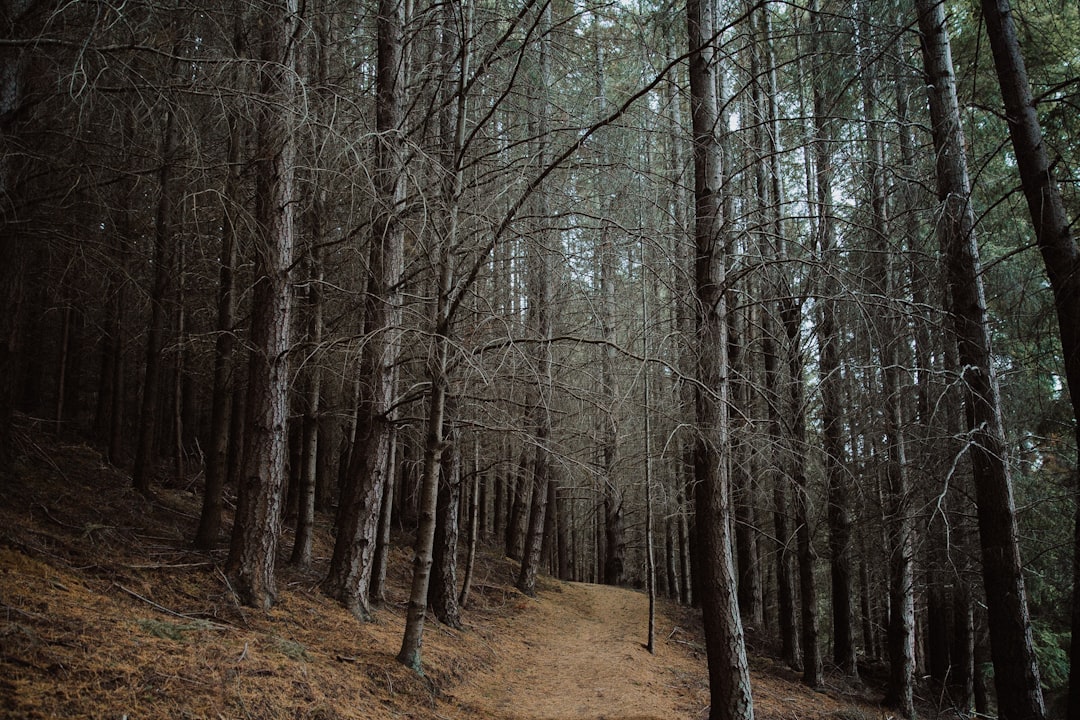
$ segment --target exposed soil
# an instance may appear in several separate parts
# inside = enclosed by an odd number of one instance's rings
[[[692,611],[662,602],[657,618],[656,655],[646,652],[647,599],[641,592],[541,579],[538,598],[527,598],[512,587],[515,564],[492,553],[483,553],[462,632],[429,621],[424,640],[424,677],[395,662],[404,621],[410,555],[404,544],[394,550],[387,601],[372,623],[362,624],[318,591],[332,537],[325,523],[318,531],[314,569],[280,568],[278,602],[269,613],[239,607],[223,574],[224,548],[208,553],[189,550],[198,512],[198,487],[159,484],[151,501],[129,490],[130,478],[103,463],[92,449],[43,439],[25,442],[25,457],[15,477],[0,481],[0,718],[365,718],[466,719],[702,718],[708,711],[706,669],[699,624]],[[752,656],[757,718],[877,718],[881,710],[861,696],[808,691],[789,670],[763,656]]]
[[[467,712],[507,718],[660,718],[694,717],[709,703],[703,676],[704,665],[694,652],[661,634],[653,656],[646,649],[648,601],[644,594],[625,589],[574,583],[551,583],[535,600],[527,600],[521,613],[506,619],[495,665],[479,670],[453,692],[454,700]],[[685,634],[662,615],[658,623],[662,634]]]

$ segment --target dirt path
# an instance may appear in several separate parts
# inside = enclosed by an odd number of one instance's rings
[[[644,647],[647,625],[648,600],[644,594],[623,589],[572,583],[541,593],[537,599],[524,599],[527,609],[515,617],[511,626],[497,628],[491,642],[497,658],[492,669],[477,673],[452,693],[461,718],[483,716],[518,720],[600,718],[675,720],[700,716],[708,701],[704,691],[705,661],[694,658],[685,646],[665,639],[674,627],[671,621],[658,615],[656,654],[651,656]]]

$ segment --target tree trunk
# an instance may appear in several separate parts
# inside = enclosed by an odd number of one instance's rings
[[[243,143],[240,119],[237,112],[231,112],[228,117],[229,129],[227,156],[228,167],[223,193],[223,209],[216,328],[211,416],[210,445],[205,469],[206,479],[200,520],[194,544],[199,549],[211,549],[216,545],[220,531],[224,488],[227,477],[227,460],[233,404],[233,352],[236,340],[235,328],[236,301],[234,276],[237,261],[236,218],[242,205],[240,194],[240,167]],[[242,33],[237,26],[235,32],[237,55],[241,52]]]
[[[480,447],[479,438],[475,437],[473,451],[473,466],[471,474],[471,491],[469,497],[468,516],[469,522],[465,564],[463,572],[462,587],[458,597],[458,604],[463,610],[467,606],[473,580],[477,547],[479,540],[481,521],[481,488],[485,480],[480,473]]]
[[[528,596],[534,595],[539,566],[547,502],[547,485],[550,480],[550,444],[552,425],[551,411],[553,388],[551,346],[555,258],[557,238],[548,227],[539,229],[540,240],[530,248],[528,293],[529,297],[528,312],[533,336],[537,341],[535,404],[530,415],[533,422],[532,500],[528,525],[516,587]],[[531,91],[535,114],[535,160],[538,171],[547,168],[550,162],[549,135],[549,116],[551,109],[547,95],[551,75],[550,50],[551,6],[547,3],[539,11],[538,23],[539,33],[536,63],[538,71]],[[534,194],[535,214],[541,224],[548,224],[550,215],[546,192],[541,188]]]
[[[914,717],[913,692],[915,667],[914,546],[909,506],[911,490],[908,474],[902,412],[900,344],[906,341],[902,326],[890,304],[895,292],[890,264],[891,250],[888,245],[889,231],[886,203],[884,141],[874,107],[878,93],[875,67],[870,56],[870,17],[868,3],[861,2],[859,31],[864,41],[860,44],[865,67],[862,73],[863,110],[867,145],[867,187],[870,198],[872,236],[868,244],[874,251],[868,280],[870,292],[882,305],[873,318],[882,383],[884,426],[884,435],[887,446],[886,484],[888,491],[887,527],[889,566],[890,619],[888,633],[890,672],[885,702],[909,718]]]
[[[723,291],[726,269],[721,193],[723,174],[719,149],[714,134],[719,126],[717,50],[715,44],[717,10],[713,0],[688,0],[687,9],[694,168],[695,216],[695,301],[697,305],[697,383],[695,387],[696,431],[694,458],[696,514],[700,520],[695,526],[700,556],[698,586],[702,606],[709,671],[712,720],[751,720],[753,711],[748,667],[736,594],[737,590],[732,556],[731,489],[724,453],[729,449],[728,422],[727,310]]]
[[[295,50],[291,42],[298,15],[297,0],[284,0],[272,5],[273,21],[262,24],[261,51],[261,92],[277,101],[260,107],[257,117],[256,215],[260,245],[255,262],[247,409],[247,433],[245,437],[240,497],[227,566],[237,593],[244,604],[267,609],[272,605],[276,594],[274,571],[280,528],[282,493],[286,473],[291,303],[290,275],[294,242],[293,209],[294,205],[295,137],[291,115],[295,92]]]
[[[396,660],[419,673],[422,668],[421,647],[428,602],[428,597],[435,533],[440,469],[446,444],[442,436],[446,396],[445,373],[445,360],[446,344],[440,343],[429,361],[429,378],[432,382],[430,396],[424,459],[424,469],[419,506],[419,519],[413,565],[413,575],[402,645]]]
[[[731,472],[732,476],[735,522],[735,543],[738,586],[738,602],[744,626],[759,627],[761,619],[761,589],[758,576],[760,568],[756,542],[757,529],[754,508],[753,473],[751,467],[752,440],[749,436],[751,423],[747,419],[752,415],[751,402],[751,360],[748,356],[752,343],[753,325],[744,313],[731,312],[732,325],[739,329],[729,333],[729,359],[733,379],[730,392],[737,417],[732,423]],[[730,306],[736,307],[737,303],[732,292]],[[742,336],[739,340],[734,340],[736,335]]]
[[[445,450],[442,455],[438,491],[431,577],[428,592],[428,604],[437,619],[445,625],[455,628],[461,627],[457,588],[457,559],[459,528],[458,522],[461,490],[461,457],[458,445],[459,433],[453,426],[445,434]],[[446,414],[454,415],[452,400],[446,403]]]
[[[308,366],[302,370],[307,375],[303,385],[301,428],[301,447],[299,472],[293,475],[299,477],[298,510],[296,519],[294,543],[290,563],[306,568],[311,562],[315,517],[321,381],[318,350],[322,342],[323,328],[323,311],[322,294],[323,272],[319,249],[321,238],[321,222],[318,217],[322,210],[322,203],[316,201],[310,220],[312,236],[310,240],[309,257],[310,276],[307,285],[307,312],[308,316],[307,339],[309,347]]]
[[[444,604],[444,623],[458,623],[456,600],[457,483],[460,479],[459,467],[446,467],[445,452],[457,453],[444,436],[449,378],[449,353],[452,346],[451,331],[453,324],[451,304],[455,256],[458,249],[459,205],[462,187],[461,152],[464,143],[467,112],[466,79],[469,73],[469,52],[466,44],[471,34],[471,3],[443,5],[439,31],[442,60],[454,85],[442,88],[448,109],[443,130],[441,197],[446,207],[440,234],[441,244],[434,248],[431,264],[437,273],[431,338],[434,347],[429,351],[426,369],[430,390],[423,477],[420,494],[419,521],[415,545],[414,567],[405,627],[398,661],[417,672],[422,672],[421,646],[431,585],[431,572],[436,552],[442,553],[438,591]],[[442,504],[444,513],[442,538],[436,547],[441,474],[452,475],[443,479],[451,493]]]
[[[166,326],[166,304],[169,300],[173,278],[176,243],[171,231],[173,196],[172,178],[174,158],[178,142],[174,110],[168,110],[165,115],[159,181],[159,196],[155,219],[154,264],[154,280],[151,295],[151,316],[147,333],[144,374],[139,426],[132,480],[134,488],[141,493],[149,495],[151,477],[156,460],[155,446],[159,415],[162,356]]]
[[[379,0],[377,25],[376,115],[375,178],[376,200],[371,212],[372,240],[369,257],[367,290],[365,294],[364,327],[366,338],[359,363],[360,393],[357,407],[355,433],[337,519],[338,532],[324,591],[361,619],[369,617],[368,596],[380,509],[385,484],[391,425],[387,417],[393,400],[393,372],[399,350],[396,329],[400,323],[401,299],[398,283],[404,268],[404,228],[399,217],[405,198],[403,136],[405,100],[404,48],[405,0]]]
[[[391,530],[397,481],[397,452],[400,439],[400,431],[394,426],[391,430],[390,446],[387,456],[387,463],[376,538],[376,545],[372,561],[371,581],[368,594],[371,601],[377,605],[385,602],[387,573],[389,562],[389,553],[391,546]]]
[[[993,663],[1001,718],[1008,720],[1041,720],[1045,713],[1037,663],[1035,658],[1018,542],[1018,532],[1001,415],[1001,407],[990,341],[978,246],[976,241],[964,144],[943,5],[927,0],[916,0],[937,163],[938,197],[943,206],[938,232],[946,265],[952,317],[958,348],[974,482]]]
[[[1039,248],[1053,293],[1066,379],[1072,406],[1077,449],[1080,454],[1080,253],[1042,135],[1042,131],[1019,43],[1009,0],[982,0],[981,5],[1004,103],[1011,140],[1021,181]],[[1080,716],[1080,503],[1077,503],[1074,538],[1073,599],[1068,708],[1070,717]]]

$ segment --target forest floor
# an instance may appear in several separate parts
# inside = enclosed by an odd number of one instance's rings
[[[41,438],[22,442],[24,454],[15,476],[0,483],[0,718],[161,718],[464,719],[704,718],[708,712],[707,672],[697,613],[663,601],[658,606],[655,655],[645,649],[648,597],[633,590],[541,579],[536,599],[514,590],[515,563],[492,553],[482,553],[462,631],[429,620],[425,635],[423,677],[395,662],[404,621],[409,568],[406,538],[393,551],[387,598],[370,623],[361,623],[320,593],[318,588],[332,544],[328,525],[319,526],[314,568],[279,567],[277,603],[268,613],[239,606],[222,571],[226,548],[201,553],[189,549],[199,509],[197,483],[165,483],[148,499],[129,489],[129,479],[84,445]],[[757,718],[859,720],[884,717],[875,688],[830,676],[830,686],[819,693],[806,688],[791,671],[755,647],[750,634],[755,709]]]

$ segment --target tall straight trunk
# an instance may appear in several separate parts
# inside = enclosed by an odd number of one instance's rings
[[[437,274],[431,338],[433,345],[428,354],[426,371],[430,389],[424,460],[424,473],[420,491],[419,520],[414,550],[413,574],[402,644],[396,660],[418,672],[422,671],[422,640],[429,600],[438,531],[440,475],[452,473],[456,476],[444,478],[444,482],[456,484],[460,478],[458,468],[446,467],[444,460],[446,452],[459,453],[444,434],[449,392],[449,356],[453,323],[450,294],[453,290],[454,255],[459,243],[458,232],[460,198],[462,190],[462,151],[464,144],[467,113],[466,79],[469,73],[470,56],[466,44],[471,35],[471,3],[443,5],[440,20],[440,48],[448,80],[445,88],[449,117],[445,117],[441,163],[442,179],[440,193],[444,206],[438,246],[433,249],[432,266]],[[447,571],[447,563],[456,568],[457,510],[456,495],[442,503],[445,515],[443,532],[438,550],[444,560],[439,576],[445,622],[455,623],[457,611],[455,589],[456,573]],[[447,490],[457,491],[451,484]]]
[[[211,409],[210,443],[205,471],[206,479],[199,525],[196,533],[195,546],[201,549],[212,549],[216,544],[219,536],[223,506],[223,492],[227,476],[227,460],[233,404],[233,354],[236,340],[235,332],[236,299],[234,274],[237,262],[236,220],[241,208],[240,179],[243,138],[240,118],[236,112],[230,112],[228,119],[229,129],[226,178],[223,190],[223,209],[217,309],[213,383]],[[237,27],[235,33],[238,55],[243,34]]]
[[[1014,153],[1037,242],[1053,293],[1066,379],[1072,405],[1077,452],[1080,453],[1080,251],[1053,171],[1033,98],[1009,0],[980,0],[1004,104]],[[1080,503],[1077,503],[1074,538],[1072,628],[1070,652],[1070,672],[1068,706],[1070,717],[1080,716]],[[1076,490],[1080,493],[1080,474]]]
[[[732,406],[738,418],[732,422],[730,472],[732,477],[735,523],[735,555],[738,584],[738,603],[744,624],[754,627],[761,625],[761,590],[758,574],[760,570],[756,541],[757,527],[754,511],[753,473],[751,467],[752,440],[749,436],[750,428],[752,382],[750,378],[752,359],[748,357],[754,330],[747,311],[730,313],[733,331],[729,333],[729,362],[733,379],[731,383]],[[734,308],[737,304],[733,292],[729,297],[730,305]]]
[[[398,286],[404,263],[404,229],[400,216],[405,199],[404,146],[405,71],[404,54],[405,0],[379,0],[377,17],[376,104],[375,187],[376,199],[371,212],[371,242],[364,307],[364,343],[358,369],[360,381],[354,435],[337,517],[338,534],[323,590],[356,616],[365,619],[370,615],[368,596],[391,435],[391,423],[388,417],[394,395],[393,371],[399,351],[398,329],[401,313],[401,295]]]
[[[312,11],[313,38],[309,45],[308,72],[320,102],[315,109],[316,118],[312,132],[313,161],[310,204],[306,217],[308,233],[306,298],[305,302],[307,358],[304,368],[299,369],[302,375],[300,404],[302,408],[300,465],[299,472],[293,475],[299,477],[298,509],[291,563],[305,567],[311,563],[317,495],[318,447],[320,441],[322,390],[321,348],[324,330],[324,304],[323,297],[324,269],[321,250],[324,239],[324,217],[327,205],[327,194],[320,155],[325,141],[326,107],[332,101],[326,88],[328,73],[329,19],[325,8],[315,2]]]
[[[262,26],[260,83],[263,96],[277,100],[260,107],[257,115],[256,216],[259,248],[255,255],[251,345],[248,380],[247,421],[239,499],[227,567],[237,593],[244,604],[268,609],[276,596],[274,569],[280,530],[282,494],[286,473],[291,303],[290,280],[294,241],[293,209],[294,205],[295,141],[291,116],[295,94],[295,50],[291,42],[298,15],[297,0],[281,0],[269,9],[273,16]]]
[[[817,556],[813,546],[810,522],[810,491],[805,470],[806,456],[806,416],[801,338],[802,312],[795,298],[784,298],[782,310],[782,318],[787,336],[788,390],[788,405],[790,416],[789,442],[791,447],[789,472],[794,486],[794,513],[800,607],[803,683],[815,688],[823,685],[822,664],[818,640],[817,591],[814,567]]]
[[[122,450],[122,432],[124,412],[125,370],[124,338],[125,328],[126,292],[125,288],[129,250],[132,235],[129,204],[132,185],[126,184],[117,199],[121,206],[117,209],[113,232],[113,261],[117,265],[109,274],[108,287],[106,291],[106,330],[103,342],[101,370],[94,426],[98,439],[103,445],[107,461],[115,465],[119,463],[119,457]],[[130,127],[134,121],[125,119],[124,127],[125,139],[129,137]]]
[[[886,485],[888,492],[887,526],[889,565],[890,618],[887,634],[890,670],[885,703],[897,709],[907,718],[914,717],[913,692],[915,667],[914,550],[913,531],[909,505],[910,488],[903,428],[901,386],[902,376],[900,350],[903,329],[892,306],[895,289],[892,279],[891,252],[888,242],[890,231],[886,207],[884,138],[875,111],[878,92],[875,65],[871,56],[870,15],[868,2],[860,2],[859,23],[861,57],[865,66],[861,72],[862,95],[867,151],[867,187],[870,198],[871,220],[869,245],[874,252],[869,273],[870,291],[882,306],[873,317],[882,382],[884,426],[884,435],[887,446]]]
[[[549,510],[555,513],[557,542],[556,575],[560,580],[574,580],[574,556],[571,545],[574,524],[570,515],[570,503],[558,482],[552,480],[549,496]]]
[[[601,346],[601,369],[603,401],[605,405],[602,411],[602,481],[605,532],[604,583],[618,586],[624,579],[626,544],[624,521],[623,494],[615,479],[615,469],[618,458],[618,435],[616,403],[619,391],[615,370],[617,352],[615,322],[617,312],[615,230],[604,226],[597,251],[600,281],[601,335],[605,342]],[[607,113],[605,63],[605,54],[599,33],[594,32],[593,37],[596,72],[596,93],[600,114]],[[602,162],[606,167],[610,162],[610,151],[606,144],[601,147]],[[604,201],[606,212],[613,201],[609,199]]]
[[[851,491],[842,438],[841,375],[838,329],[836,322],[838,288],[833,207],[833,121],[826,105],[828,94],[822,61],[821,41],[826,32],[817,1],[810,3],[810,51],[813,65],[811,81],[814,136],[813,149],[815,234],[814,241],[822,265],[819,306],[820,388],[822,407],[821,413],[826,485],[827,520],[829,532],[831,603],[834,638],[834,660],[845,674],[857,675],[853,626],[854,587],[852,569]]]
[[[1000,716],[1005,720],[1043,720],[1045,711],[1033,643],[1018,541],[1018,533],[1011,479],[1005,453],[1006,447],[999,394],[990,341],[978,246],[974,230],[975,222],[952,62],[943,6],[930,0],[916,0],[935,151],[939,201],[943,205],[938,228],[950,291],[950,308],[957,342],[976,501],[991,647]]]
[[[155,217],[154,264],[154,278],[150,301],[151,315],[147,332],[143,384],[136,452],[132,476],[133,487],[141,493],[149,494],[151,477],[156,460],[155,444],[159,421],[162,367],[167,314],[166,309],[172,287],[176,242],[172,236],[173,188],[174,161],[178,140],[174,109],[165,112],[159,182],[159,195]]]
[[[413,565],[413,574],[402,645],[397,656],[398,661],[419,673],[422,668],[422,641],[427,609],[436,525],[439,478],[443,454],[447,447],[443,434],[445,404],[447,395],[446,378],[446,354],[448,343],[438,342],[438,346],[429,359],[429,378],[431,384],[424,457],[424,471],[419,502],[419,519]]]
[[[309,365],[302,370],[306,376],[302,385],[301,449],[300,458],[299,478],[298,507],[293,548],[290,563],[304,567],[310,566],[314,535],[321,390],[321,369],[319,365],[317,352],[322,342],[323,328],[323,306],[322,295],[323,269],[319,249],[321,238],[321,222],[319,216],[324,206],[317,200],[309,220],[311,233],[308,263],[309,277],[307,284],[307,336]]]
[[[529,317],[533,336],[537,341],[535,404],[532,409],[534,456],[532,463],[532,501],[520,568],[515,586],[527,595],[534,595],[547,508],[547,485],[550,480],[550,443],[552,427],[551,407],[553,386],[551,349],[552,311],[554,302],[555,234],[546,225],[550,214],[546,192],[541,187],[534,195],[535,215],[542,227],[538,230],[539,240],[530,247],[528,292],[529,296]],[[551,159],[548,134],[550,130],[549,119],[551,108],[547,94],[551,75],[550,51],[551,7],[548,3],[539,11],[535,85],[531,90],[535,113],[535,162],[539,171],[547,168]]]
[[[527,529],[531,496],[531,476],[533,460],[527,445],[522,447],[517,468],[508,478],[508,487],[511,494],[506,532],[506,553],[508,557],[518,560],[522,560]],[[523,424],[531,424],[528,408]]]
[[[645,470],[644,474],[645,498],[646,587],[649,600],[646,647],[650,654],[655,654],[656,600],[657,591],[656,584],[657,574],[654,547],[654,518],[653,497],[651,399],[649,372],[650,337],[649,314],[649,302],[650,284],[646,275],[647,264],[644,237],[641,244],[641,265],[642,269],[641,286],[642,336],[643,355],[642,368],[644,422],[643,427],[643,445],[645,456]]]
[[[727,364],[728,315],[723,288],[726,280],[726,259],[722,209],[723,168],[715,134],[720,119],[717,94],[719,57],[715,43],[717,9],[714,0],[688,0],[687,9],[694,172],[695,224],[694,232],[697,372],[695,390],[696,432],[694,459],[697,546],[700,553],[697,579],[704,623],[710,682],[710,720],[750,720],[753,716],[750,679],[737,600],[737,588],[732,556],[731,489],[727,468],[729,368]]]
[[[785,408],[789,405],[782,372],[780,345],[783,341],[782,302],[776,302],[765,308],[761,316],[761,345],[767,424],[766,436],[772,449],[767,472],[771,478],[773,531],[776,545],[777,625],[780,635],[782,659],[793,669],[801,670],[802,663],[795,604],[794,569],[795,555],[789,514],[792,508],[790,493],[791,480],[784,463],[789,439],[784,427]],[[771,16],[768,6],[762,6],[756,13],[755,45],[765,66],[765,87],[759,82],[754,82],[755,105],[763,116],[761,148],[768,162],[759,162],[757,191],[758,199],[768,218],[768,231],[760,234],[760,252],[764,266],[764,291],[767,297],[782,297],[791,294],[776,267],[787,258],[783,212],[784,202],[780,161],[780,131],[776,96],[778,87]]]

